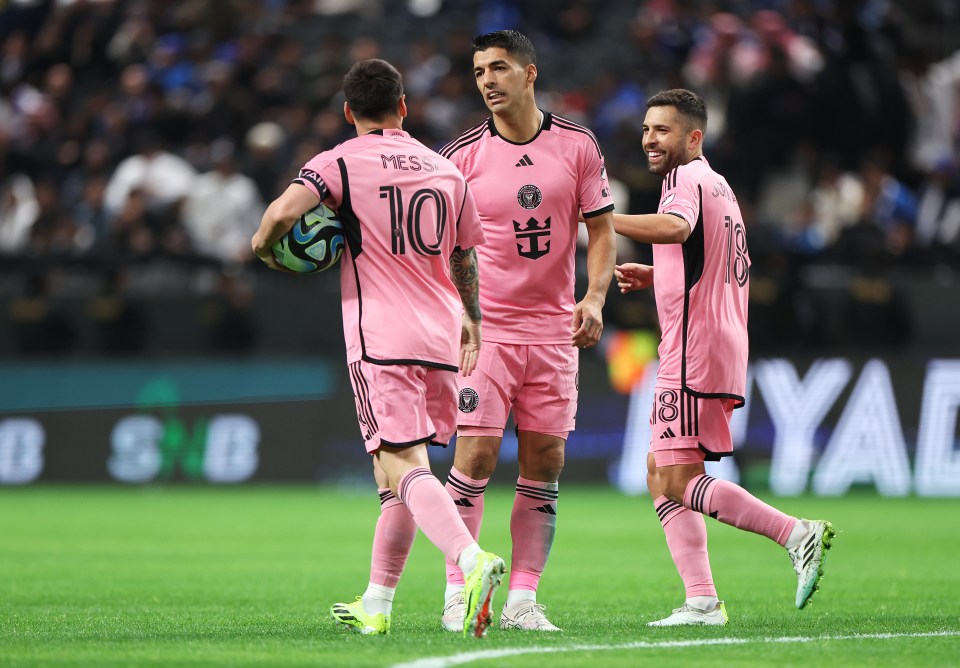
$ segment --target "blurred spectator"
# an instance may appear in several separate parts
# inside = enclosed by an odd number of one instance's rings
[[[110,212],[119,212],[123,207],[130,192],[137,188],[145,194],[148,206],[155,210],[167,210],[174,206],[188,194],[196,178],[196,173],[192,166],[183,159],[164,148],[164,142],[159,133],[151,129],[144,129],[139,135],[136,153],[120,162],[108,183],[105,195],[105,205]]]
[[[76,253],[76,227],[73,217],[72,208],[60,207],[59,188],[55,182],[45,179],[35,181],[35,190],[38,207],[38,216],[32,227],[27,250],[32,256],[68,256]]]
[[[835,243],[842,230],[855,224],[860,218],[864,195],[862,183],[856,175],[841,170],[835,160],[826,156],[821,163],[815,186],[810,198],[812,207],[810,214],[815,234],[822,240],[821,250]]]
[[[107,182],[104,176],[93,174],[84,182],[82,191],[76,202],[74,210],[74,219],[77,227],[76,240],[76,248],[81,252],[97,250],[105,244],[110,233],[111,218],[106,209],[104,198]]]
[[[917,200],[913,192],[889,173],[883,162],[877,159],[866,160],[861,171],[861,178],[864,188],[864,195],[861,208],[861,215],[864,222],[874,225],[882,234],[887,248],[891,253],[898,256],[904,254],[911,243],[917,215]]]
[[[197,252],[225,263],[244,262],[252,257],[250,240],[259,225],[265,207],[253,180],[237,172],[235,162],[235,147],[230,139],[218,139],[210,147],[210,157],[215,169],[199,176],[195,181],[186,199],[183,212],[185,226],[193,247]]]
[[[156,215],[151,213],[148,204],[148,196],[144,190],[134,187],[128,192],[120,210],[114,214],[108,242],[108,247],[111,256],[132,259],[143,259],[155,256],[159,253],[160,245],[158,234],[161,224]]]
[[[952,162],[960,158],[957,152],[960,135],[960,50],[944,60],[936,61],[923,48],[906,49],[903,59],[905,65],[901,71],[901,79],[916,123],[908,147],[908,158],[912,166],[922,172],[931,172],[945,161]]]
[[[16,172],[0,182],[0,253],[11,254],[24,250],[28,244],[33,226],[39,215],[39,205],[37,201],[33,182],[27,175]]]
[[[257,186],[262,201],[271,201],[281,192],[278,188],[280,176],[288,167],[285,156],[282,152],[286,138],[284,130],[274,122],[263,122],[255,125],[247,132],[245,140],[249,155],[248,161],[243,168],[244,173],[251,177]]]

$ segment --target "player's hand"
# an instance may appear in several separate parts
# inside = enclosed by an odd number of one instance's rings
[[[277,271],[290,274],[297,274],[298,272],[293,271],[278,263],[271,249],[267,249],[263,251],[255,251],[256,255],[265,265],[274,270]]]
[[[592,347],[599,341],[603,331],[602,304],[600,300],[588,296],[575,305],[572,325],[573,333],[571,342],[573,346],[584,349]]]
[[[654,269],[652,266],[635,263],[627,263],[615,266],[614,274],[621,292],[625,294],[632,291],[650,288],[653,284],[653,273]]]
[[[462,317],[462,327],[461,342],[459,354],[459,366],[462,376],[467,377],[475,369],[481,345],[481,323],[472,321],[465,313]]]

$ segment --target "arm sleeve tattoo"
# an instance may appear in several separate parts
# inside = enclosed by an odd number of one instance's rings
[[[481,312],[479,304],[479,276],[477,259],[475,249],[471,248],[464,250],[457,248],[452,254],[450,258],[451,276],[454,283],[457,288],[466,313],[475,322],[481,320]]]

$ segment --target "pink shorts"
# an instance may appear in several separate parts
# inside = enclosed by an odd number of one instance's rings
[[[651,431],[650,451],[654,454],[657,466],[665,466],[717,460],[732,453],[733,447],[730,422],[735,403],[735,399],[719,398],[701,398],[678,388],[658,387],[654,390],[654,401],[650,419]]]
[[[349,373],[354,392],[358,420],[368,454],[376,451],[382,446],[407,447],[426,442],[446,446],[456,429],[456,372],[417,365],[378,365],[360,361],[349,364]]]
[[[502,435],[511,408],[517,430],[556,435],[564,439],[574,429],[578,395],[578,349],[566,344],[549,345],[520,345],[492,342],[483,342],[476,368],[469,377],[457,376],[459,390],[458,413],[458,435]]]

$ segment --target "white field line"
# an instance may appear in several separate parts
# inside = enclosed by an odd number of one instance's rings
[[[589,651],[676,648],[731,645],[745,645],[755,643],[803,643],[850,640],[881,640],[905,638],[955,637],[960,636],[960,631],[944,631],[923,633],[891,633],[801,637],[758,638],[719,638],[711,639],[655,642],[639,641],[621,644],[605,645],[578,645],[547,647],[520,647],[472,651],[443,657],[429,657],[395,664],[389,668],[446,668],[470,663],[476,661],[528,654],[545,654]]]

